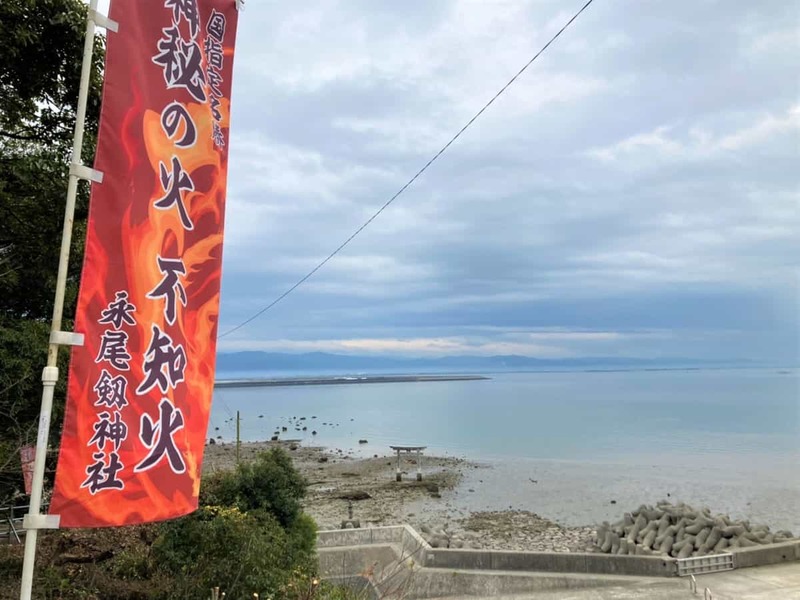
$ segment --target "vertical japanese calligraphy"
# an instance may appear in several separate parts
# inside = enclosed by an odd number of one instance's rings
[[[33,473],[35,457],[35,446],[28,445],[20,448],[20,456],[24,482],[25,493],[30,495],[32,490]]]
[[[64,426],[50,514],[59,514],[61,527],[117,526],[177,517],[196,509],[202,459],[213,388],[227,166],[230,95],[237,14],[234,0],[112,0],[109,16],[119,23],[119,31],[108,35],[103,103],[95,168],[105,174],[102,184],[93,183],[84,264],[74,330],[85,334],[85,345],[72,350]]]

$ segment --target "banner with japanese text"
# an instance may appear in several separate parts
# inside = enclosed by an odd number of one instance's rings
[[[20,458],[23,477],[25,494],[30,495],[32,490],[33,475],[35,459],[36,446],[27,445],[20,448]]]
[[[74,330],[85,335],[84,346],[72,348],[64,424],[50,514],[60,515],[60,527],[117,526],[161,520],[186,514],[196,508],[214,378],[228,153],[231,83],[237,16],[235,0],[112,0],[109,17],[118,23],[118,32],[108,32],[102,110],[94,169],[103,173],[102,182],[92,184],[84,262]]]

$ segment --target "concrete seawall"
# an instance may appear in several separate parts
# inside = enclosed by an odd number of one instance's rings
[[[411,559],[419,566],[430,568],[462,570],[521,571],[651,577],[677,577],[677,560],[672,557],[616,555],[596,553],[573,553],[531,552],[433,548],[409,525],[346,530],[320,531],[318,537],[319,549],[349,546],[389,545],[399,549],[402,559]],[[735,568],[745,568],[800,560],[800,541],[789,542],[732,550]]]
[[[743,568],[776,564],[785,562],[796,561],[800,561],[800,540],[796,540],[789,542],[753,547],[736,549],[730,552],[734,555],[734,564],[736,568]]]
[[[688,597],[687,578],[677,577],[677,559],[667,557],[577,553],[521,552],[432,548],[412,527],[406,525],[362,529],[321,531],[318,535],[318,552],[321,577],[366,593],[364,598],[403,597],[410,600],[515,597],[519,594],[542,594],[548,598],[604,599],[641,598],[660,600]],[[800,560],[800,541],[732,550],[734,570],[697,575],[698,590],[710,585],[714,598],[781,598],[796,597],[791,593],[780,595],[784,588],[800,592],[800,562],[796,566],[790,562]],[[755,595],[744,594],[753,590],[760,592]]]
[[[626,575],[654,577],[668,577],[677,575],[676,559],[645,556],[625,556],[579,553],[538,553],[507,551],[461,550],[433,549],[428,551],[425,566],[439,568],[495,570],[502,571],[534,571],[568,573]]]
[[[403,558],[412,558],[418,565],[430,568],[505,571],[536,571],[558,573],[565,573],[642,576],[647,577],[668,577],[677,575],[676,560],[668,557],[642,556],[626,556],[580,553],[526,552],[458,549],[433,549],[411,526],[393,526],[361,529],[321,531],[318,536],[318,545],[320,549],[348,546],[391,545],[398,547]]]

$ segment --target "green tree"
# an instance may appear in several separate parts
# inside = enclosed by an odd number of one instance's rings
[[[253,462],[240,464],[235,470],[215,474],[203,480],[200,501],[203,508],[190,515],[164,524],[160,535],[152,546],[152,559],[157,573],[174,577],[174,598],[200,597],[201,593],[213,586],[219,586],[232,598],[248,597],[255,591],[273,597],[290,597],[278,591],[292,583],[295,587],[302,578],[313,575],[317,569],[314,551],[316,539],[316,526],[311,518],[301,512],[300,502],[306,493],[306,482],[292,464],[287,453],[279,449],[259,453]]]
[[[306,492],[306,481],[294,467],[288,454],[278,447],[258,454],[252,462],[240,463],[235,470],[218,472],[204,479],[200,495],[200,503],[204,505],[214,505],[235,507],[243,512],[262,510],[271,513],[283,527],[292,527],[301,513],[301,501]]]
[[[18,446],[34,441],[41,393],[40,373],[46,362],[47,343],[58,262],[68,172],[79,85],[87,7],[81,0],[3,0],[0,4],[0,124],[0,501],[21,487]],[[88,208],[88,186],[79,186],[65,308],[65,328],[71,327],[81,267]],[[104,38],[96,36],[87,111],[84,162],[91,164],[96,137],[101,93]],[[63,375],[56,393],[51,441],[58,440],[65,387]],[[66,373],[67,353],[62,351],[61,372]]]
[[[163,533],[155,542],[152,549],[153,560],[159,570],[170,574],[175,579],[171,598],[202,598],[210,587],[219,586],[231,598],[249,598],[253,592],[265,593],[276,590],[291,577],[293,563],[287,552],[288,534],[268,512],[244,513],[235,508],[217,507],[204,507],[192,514],[166,526]]]

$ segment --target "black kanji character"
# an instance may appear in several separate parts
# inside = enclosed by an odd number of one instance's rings
[[[222,117],[221,113],[219,109],[220,101],[218,97],[213,94],[210,99],[210,103],[209,104],[212,115],[215,121],[220,121]]]
[[[180,22],[181,17],[185,18],[189,25],[192,39],[196,38],[199,28],[199,16],[197,8],[196,0],[166,0],[164,6],[173,10],[173,20],[176,24]]]
[[[184,379],[184,372],[186,365],[186,356],[182,345],[173,346],[172,339],[157,326],[153,325],[152,329],[153,333],[151,341],[147,351],[144,356],[143,370],[148,376],[137,389],[136,394],[143,395],[157,385],[164,394],[170,388],[174,389]]]
[[[127,350],[128,334],[124,331],[117,331],[107,330],[103,332],[101,340],[101,347],[95,362],[107,361],[118,370],[129,370],[128,362],[132,359]]]
[[[219,12],[215,9],[213,9],[207,25],[206,30],[209,35],[221,42],[224,37],[226,22],[225,14]]]
[[[143,414],[141,418],[140,439],[150,450],[149,454],[139,464],[134,467],[134,472],[139,472],[147,470],[157,465],[165,454],[168,458],[169,464],[173,472],[182,474],[185,470],[185,464],[173,438],[174,433],[184,427],[184,420],[181,410],[173,406],[167,398],[162,398],[159,407],[159,416],[157,421],[152,420],[147,414]]]
[[[183,122],[185,127],[181,140],[174,142],[177,147],[185,148],[193,146],[196,140],[197,134],[196,127],[187,109],[181,104],[177,102],[173,102],[165,107],[161,114],[161,122],[162,128],[167,136],[171,139],[176,136],[181,122]]]
[[[207,59],[207,64],[211,67],[221,70],[223,67],[223,49],[220,41],[210,36],[206,38],[204,45],[204,49]]]
[[[126,397],[127,383],[127,379],[122,376],[112,377],[109,372],[103,369],[99,378],[93,389],[96,393],[98,399],[94,406],[105,406],[112,408],[120,409],[129,404]]]
[[[220,97],[223,95],[220,86],[223,80],[222,76],[217,70],[213,69],[209,69],[208,74],[208,81],[212,96]]]
[[[199,102],[205,102],[206,98],[204,89],[205,83],[205,77],[202,66],[202,55],[201,50],[197,42],[186,42],[181,39],[178,26],[173,23],[172,27],[162,29],[164,36],[158,42],[157,46],[160,53],[152,58],[152,62],[161,66],[163,70],[165,82],[168,88],[183,87]]]
[[[157,256],[157,262],[159,269],[164,276],[158,286],[147,294],[147,298],[156,299],[162,297],[166,297],[165,310],[164,312],[166,320],[170,325],[174,324],[176,317],[176,299],[180,298],[181,305],[186,306],[187,298],[185,289],[178,276],[186,274],[185,265],[181,259],[167,259]]]
[[[164,164],[160,162],[160,170],[161,184],[163,189],[166,193],[164,197],[155,202],[154,207],[161,209],[168,209],[174,205],[177,205],[178,210],[182,224],[188,230],[193,230],[193,224],[187,212],[183,201],[182,190],[194,191],[194,184],[188,173],[184,171],[179,159],[174,155],[172,158],[172,173],[169,172]]]
[[[93,458],[96,462],[86,468],[87,478],[79,487],[84,488],[89,487],[89,492],[93,495],[100,491],[107,489],[124,489],[124,482],[118,479],[116,474],[124,468],[116,452],[111,452],[109,456],[109,462],[107,466],[104,461],[104,454],[101,452],[93,454]]]
[[[172,27],[162,29],[162,33],[166,35],[160,39],[156,47],[162,52],[151,59],[156,64],[161,65],[164,72],[164,79],[168,86],[172,87],[181,75],[180,45],[182,41],[179,29],[174,23]]]
[[[223,132],[218,123],[214,122],[212,126],[212,138],[214,143],[217,147],[222,148],[225,146],[225,140]]]
[[[111,415],[107,412],[103,412],[98,415],[98,420],[93,426],[95,433],[88,443],[87,446],[97,443],[98,450],[104,450],[106,441],[111,441],[114,447],[114,450],[118,450],[120,445],[127,437],[128,429],[126,423],[120,420],[120,412],[114,412],[114,421],[111,420]]]
[[[119,330],[123,324],[136,325],[135,319],[130,315],[136,310],[136,306],[128,301],[128,293],[125,291],[120,291],[115,294],[115,301],[109,304],[107,308],[101,312],[102,318],[97,322],[103,324],[111,324],[115,329]]]

